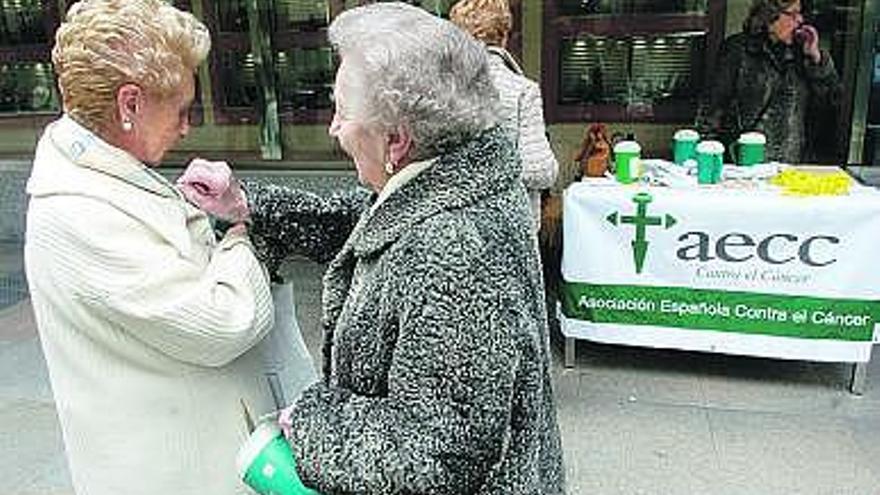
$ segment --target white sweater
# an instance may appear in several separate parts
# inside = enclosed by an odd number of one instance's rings
[[[234,455],[247,434],[240,402],[244,399],[256,414],[272,409],[271,394],[261,369],[260,355],[250,350],[272,325],[272,306],[267,277],[245,237],[228,237],[216,244],[207,216],[187,203],[168,182],[120,149],[114,148],[67,117],[49,125],[39,142],[27,190],[31,197],[27,217],[25,262],[38,328],[47,362],[75,490],[80,495],[234,494],[247,492],[235,475]]]

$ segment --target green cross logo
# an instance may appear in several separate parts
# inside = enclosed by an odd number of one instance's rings
[[[615,226],[622,224],[633,224],[635,227],[635,239],[631,242],[636,272],[641,274],[646,256],[649,243],[646,239],[646,228],[649,226],[658,226],[662,225],[665,229],[669,229],[677,222],[675,218],[668,214],[663,217],[647,215],[647,209],[648,205],[653,199],[649,193],[641,192],[635,195],[632,199],[636,206],[636,213],[634,216],[628,215],[619,215],[618,211],[610,214],[605,218]]]

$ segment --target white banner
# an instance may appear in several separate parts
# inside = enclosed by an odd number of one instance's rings
[[[564,192],[564,243],[562,271],[565,280],[609,284],[656,285],[880,300],[880,269],[876,268],[880,252],[880,193],[870,188],[859,188],[851,196],[783,197],[777,191],[731,190],[711,188],[680,189],[616,186],[593,186],[576,182]],[[641,270],[637,266],[637,256],[643,256]]]
[[[793,197],[780,195],[776,190],[733,190],[714,187],[681,189],[575,183],[566,190],[564,198],[564,240],[560,302],[563,334],[597,341],[800,359],[867,362],[880,320],[880,270],[874,269],[872,253],[880,246],[880,193],[871,188],[857,188],[848,196]]]

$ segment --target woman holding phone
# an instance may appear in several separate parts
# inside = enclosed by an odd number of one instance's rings
[[[802,161],[807,147],[806,130],[806,116],[809,108],[834,109],[841,93],[839,79],[830,55],[819,47],[819,32],[805,21],[800,0],[754,0],[743,26],[743,31],[728,38],[722,47],[714,78],[704,95],[697,116],[697,127],[703,137],[720,140],[727,145],[736,140],[742,132],[761,131],[767,138],[766,156],[768,160],[797,163]]]

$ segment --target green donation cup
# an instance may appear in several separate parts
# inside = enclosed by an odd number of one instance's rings
[[[680,129],[673,135],[673,158],[675,163],[682,166],[686,160],[692,159],[696,159],[696,147],[700,137],[697,131],[690,129]]]
[[[641,147],[636,141],[621,141],[616,144],[613,149],[614,154],[615,174],[618,182],[625,184],[630,184],[637,180],[641,174],[641,162],[640,157]]]
[[[749,132],[741,134],[737,142],[736,147],[737,152],[736,157],[737,164],[741,166],[750,166],[765,162],[765,156],[766,138],[762,133],[756,132]]]
[[[293,454],[279,427],[273,423],[267,422],[259,425],[242,446],[239,450],[236,460],[236,465],[240,477],[244,483],[257,493],[261,495],[319,495],[317,492],[305,486],[299,478],[296,468],[296,462]]]
[[[720,182],[721,178],[721,173],[723,168],[724,146],[720,141],[701,141],[697,146],[697,175],[699,184],[714,184]]]

